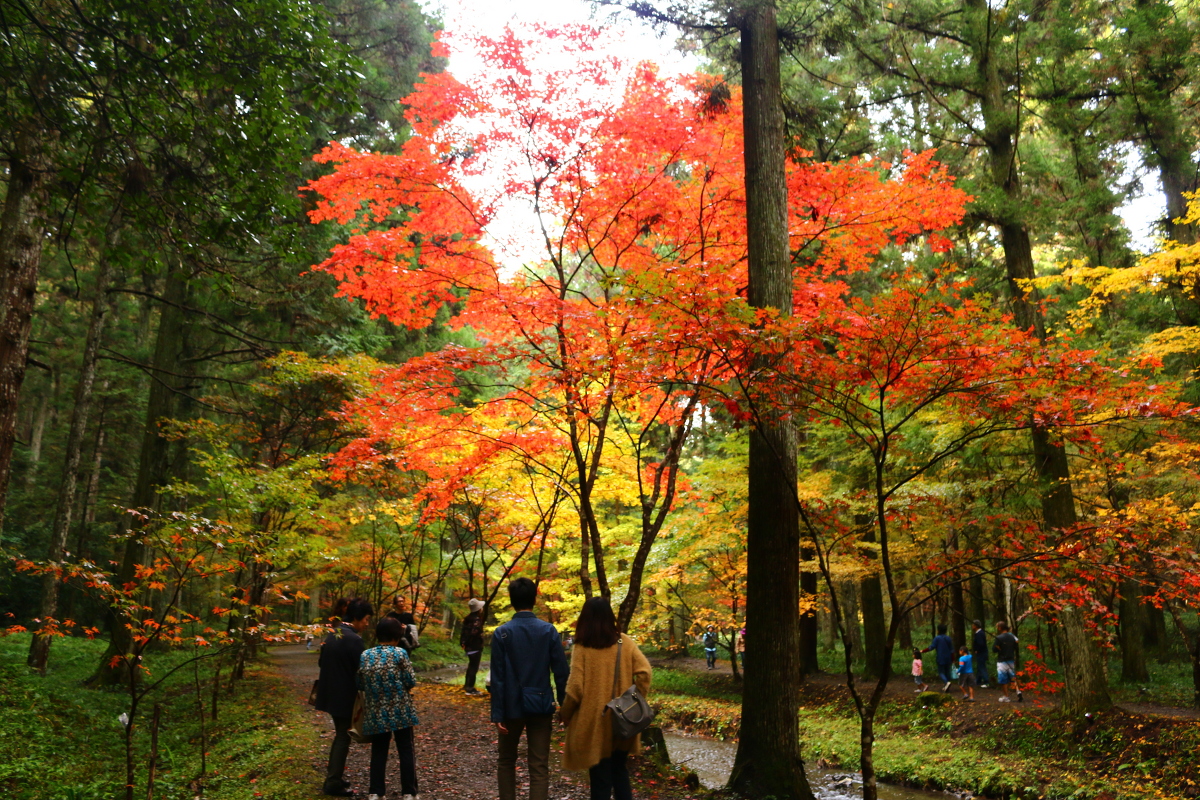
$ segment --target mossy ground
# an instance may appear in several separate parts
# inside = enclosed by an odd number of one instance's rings
[[[192,670],[185,668],[148,699],[135,723],[135,760],[138,766],[136,796],[144,797],[150,741],[149,717],[155,702],[162,705],[155,796],[159,800],[193,799],[202,780],[205,798],[212,800],[242,800],[253,797],[302,799],[315,798],[311,754],[316,745],[311,727],[287,686],[269,666],[251,664],[245,679],[220,692],[217,721],[207,720],[207,774],[200,775],[201,737]],[[124,740],[119,715],[128,709],[128,696],[119,691],[84,686],[82,682],[94,671],[105,644],[75,638],[55,641],[46,678],[29,673],[24,664],[28,636],[0,638],[0,796],[14,800],[108,800],[124,796]],[[178,662],[184,654],[168,653],[148,656],[149,669],[158,675]],[[202,668],[205,707],[211,708],[211,664]]]
[[[1076,719],[1066,717],[1050,704],[1000,705],[989,694],[987,702],[930,702],[950,695],[911,695],[887,698],[880,708],[876,729],[875,761],[881,780],[913,786],[964,791],[992,797],[1098,798],[1104,800],[1200,797],[1200,720],[1136,714],[1118,710]],[[654,678],[654,697],[662,723],[717,737],[735,736],[740,720],[739,684],[729,673],[660,668]],[[859,768],[860,726],[840,679],[805,684],[800,722],[806,760],[824,766],[851,769]]]

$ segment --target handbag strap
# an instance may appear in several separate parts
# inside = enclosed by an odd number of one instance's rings
[[[621,652],[623,639],[619,637],[614,669],[614,677],[612,698],[615,699],[620,696],[621,693],[619,689],[620,675]]]

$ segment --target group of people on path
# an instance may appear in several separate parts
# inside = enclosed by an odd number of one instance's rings
[[[926,649],[913,648],[912,676],[918,692],[928,691],[929,686],[924,679],[923,653],[934,651],[938,678],[943,683],[942,692],[948,692],[956,679],[964,700],[975,701],[975,686],[987,688],[989,684],[987,635],[979,619],[972,622],[972,641],[970,649],[965,644],[956,649],[945,624],[938,624],[938,633]],[[1023,694],[1016,680],[1017,637],[1010,631],[1006,622],[1000,621],[996,623],[997,632],[992,649],[996,654],[996,681],[1001,691],[999,702],[1012,702],[1010,691],[1015,693],[1017,702],[1023,701]]]
[[[591,800],[632,800],[632,791],[625,759],[640,748],[639,736],[617,739],[606,705],[633,684],[644,697],[650,689],[651,666],[634,641],[620,633],[610,604],[601,598],[587,599],[576,623],[571,661],[568,665],[558,630],[533,614],[538,587],[526,577],[511,580],[508,590],[513,619],[495,629],[491,639],[490,717],[497,730],[497,781],[499,800],[516,800],[516,765],[520,738],[526,737],[530,800],[548,800],[550,744],[555,716],[567,730],[562,765],[569,770],[588,770]],[[411,693],[417,682],[406,645],[413,645],[406,625],[392,614],[380,620],[375,629],[377,646],[366,649],[360,634],[368,627],[374,609],[364,600],[351,600],[321,647],[315,705],[331,715],[335,731],[322,792],[330,796],[349,796],[355,793],[344,776],[357,695],[362,692],[361,733],[371,741],[369,800],[382,800],[386,795],[386,767],[390,743],[394,740],[399,758],[402,800],[419,800],[414,733],[418,720]],[[472,695],[483,649],[484,602],[472,598],[460,641],[469,660],[464,690]]]

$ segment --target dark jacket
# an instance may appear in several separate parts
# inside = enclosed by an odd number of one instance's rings
[[[484,619],[481,611],[473,611],[464,619],[460,636],[460,644],[465,651],[469,653],[481,651],[483,647],[483,633]]]
[[[981,628],[973,632],[973,638],[972,651],[976,655],[976,661],[986,661],[988,652],[986,634],[984,630]]]
[[[319,681],[315,706],[317,710],[324,711],[335,717],[351,718],[357,692],[356,677],[361,655],[365,649],[363,641],[350,625],[342,622],[334,631],[327,635],[319,656]]]
[[[952,664],[956,656],[956,651],[952,640],[948,635],[940,634],[934,637],[930,646],[925,651],[933,650],[935,653],[935,659],[938,664]]]
[[[530,611],[519,611],[509,622],[494,630],[491,643],[491,720],[495,722],[553,713],[554,708],[550,685],[550,672],[554,675],[557,701],[560,706],[564,699],[569,670],[558,631],[550,624],[540,620]]]

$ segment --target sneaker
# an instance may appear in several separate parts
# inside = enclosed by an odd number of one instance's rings
[[[918,689],[920,688],[914,690],[914,693],[918,694],[922,693],[922,689]]]
[[[370,794],[367,800],[384,800],[384,796],[376,794]]]
[[[1007,703],[1007,702],[1011,702],[1011,698],[1005,695],[1003,695],[998,698],[998,702]]]
[[[949,692],[950,686],[951,688],[952,682],[948,681],[944,684],[942,692]]]
[[[1017,698],[1018,702],[1023,702],[1023,694],[1020,690],[1017,693]]]

